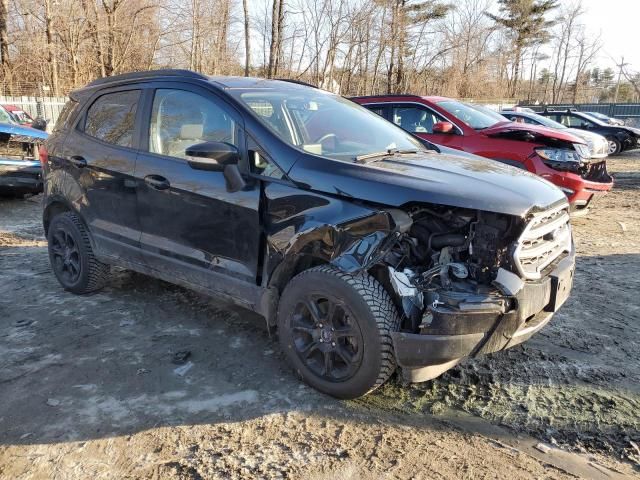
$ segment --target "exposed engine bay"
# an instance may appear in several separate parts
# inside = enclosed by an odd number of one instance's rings
[[[400,232],[397,243],[385,256],[384,261],[388,267],[389,282],[401,301],[400,309],[405,315],[402,327],[405,331],[418,332],[429,306],[448,305],[459,307],[460,302],[476,297],[477,303],[484,303],[498,292],[494,283],[500,269],[512,271],[512,250],[514,243],[522,232],[523,222],[519,217],[467,209],[436,206],[415,206],[406,211],[395,210],[391,213]],[[505,310],[509,305],[502,305]]]

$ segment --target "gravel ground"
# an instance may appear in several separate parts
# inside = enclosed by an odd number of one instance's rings
[[[94,295],[78,297],[63,291],[51,274],[40,219],[40,196],[21,200],[0,199],[0,478],[176,478],[309,478],[313,479],[416,478],[640,478],[640,274],[640,154],[625,154],[609,162],[617,185],[588,216],[573,221],[579,258],[573,295],[551,324],[526,344],[506,352],[466,361],[435,381],[404,387],[396,378],[378,392],[358,401],[342,402],[326,397],[299,383],[284,362],[275,338],[270,338],[261,319],[254,314],[138,274],[121,271],[106,289]],[[175,353],[190,351],[186,365],[173,364]]]

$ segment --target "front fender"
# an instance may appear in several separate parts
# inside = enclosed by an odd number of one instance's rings
[[[366,270],[379,261],[398,238],[398,220],[391,212],[384,209],[358,204],[351,201],[280,184],[270,184],[265,189],[267,268],[271,285],[282,287],[294,272],[299,262],[305,259],[313,259],[332,264],[344,272],[351,273]]]

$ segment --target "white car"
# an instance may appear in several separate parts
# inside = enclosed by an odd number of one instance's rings
[[[518,110],[514,111],[500,111],[503,116],[512,121],[536,125],[541,125],[550,128],[560,130],[574,135],[585,140],[591,152],[591,159],[602,159],[607,157],[609,152],[609,145],[607,140],[604,136],[588,131],[581,129],[577,129],[568,127],[547,117],[530,112]]]

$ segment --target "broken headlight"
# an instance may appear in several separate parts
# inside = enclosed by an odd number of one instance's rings
[[[544,163],[555,170],[572,172],[578,174],[582,173],[588,162],[590,155],[589,148],[585,145],[575,143],[575,147],[587,152],[580,152],[576,150],[553,148],[540,148],[536,149],[536,153],[543,159]]]

